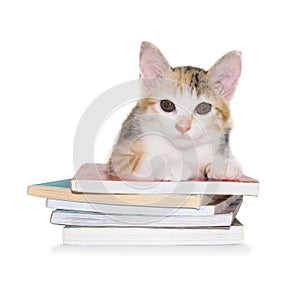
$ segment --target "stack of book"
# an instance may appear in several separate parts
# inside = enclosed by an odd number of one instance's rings
[[[28,186],[28,195],[46,198],[46,207],[53,209],[50,221],[54,224],[63,225],[63,244],[100,245],[194,245],[205,244],[238,244],[243,242],[244,232],[244,226],[235,218],[243,201],[243,195],[258,196],[258,181],[245,176],[239,181],[182,181],[178,182],[162,181],[157,182],[147,181],[123,181],[119,178],[105,172],[106,166],[101,164],[84,164],[73,178]]]

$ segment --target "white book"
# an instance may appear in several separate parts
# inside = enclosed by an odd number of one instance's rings
[[[73,192],[90,193],[110,193],[115,194],[119,193],[136,194],[183,194],[190,195],[195,194],[218,195],[244,195],[257,196],[259,185],[258,181],[250,177],[244,176],[238,181],[226,181],[204,180],[172,181],[126,181],[122,180],[115,175],[107,173],[107,166],[102,164],[83,164],[72,180],[70,188]]]
[[[88,202],[81,202],[64,200],[54,199],[46,199],[46,207],[53,209],[72,210],[103,213],[104,214],[142,215],[163,216],[169,215],[178,216],[205,216],[217,214],[226,208],[232,203],[243,196],[225,196],[217,195],[213,197],[209,203],[198,208],[186,207],[166,207],[138,205],[121,205],[107,204]]]
[[[242,203],[242,199],[239,198],[228,207],[224,209],[221,213],[210,216],[192,216],[188,215],[184,216],[165,215],[167,216],[141,215],[108,214],[92,212],[86,212],[67,210],[54,210],[50,220],[52,224],[82,226],[92,226],[90,227],[98,226],[137,227],[197,227],[220,226],[230,226],[232,223]]]
[[[240,244],[243,242],[244,232],[244,226],[237,220],[235,220],[231,227],[205,228],[148,228],[124,227],[120,228],[116,227],[89,227],[67,226],[63,227],[63,243],[70,245],[206,245],[229,244]]]

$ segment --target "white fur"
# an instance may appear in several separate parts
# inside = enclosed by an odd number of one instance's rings
[[[142,143],[145,150],[145,155],[143,161],[135,171],[135,176],[157,180],[187,180],[191,178],[200,178],[206,175],[210,178],[220,179],[224,178],[231,179],[237,179],[241,174],[241,168],[234,158],[230,154],[226,158],[217,153],[217,147],[216,142],[218,142],[222,134],[219,130],[212,128],[210,121],[211,115],[217,113],[212,109],[207,115],[200,115],[195,112],[195,107],[201,102],[211,102],[203,97],[199,98],[187,91],[181,94],[172,95],[165,90],[160,90],[160,99],[168,99],[176,105],[176,111],[169,113],[163,111],[160,107],[159,101],[154,107],[159,113],[151,113],[151,106],[148,113],[141,116],[140,121],[142,132],[146,133],[138,138]],[[188,132],[183,134],[176,129],[176,125],[183,115],[188,118],[193,115],[194,121],[191,128]],[[155,157],[161,157],[155,163],[151,160]]]
[[[153,98],[158,104],[148,106],[147,111],[138,116],[140,129],[143,134],[135,137],[134,143],[137,139],[143,146],[143,155],[142,160],[136,167],[133,175],[140,178],[159,180],[185,180],[207,176],[216,179],[238,179],[242,173],[240,165],[231,154],[229,146],[225,144],[225,139],[224,125],[220,119],[216,117],[219,112],[215,110],[213,100],[205,97],[197,95],[195,90],[189,87],[167,79],[164,75],[171,71],[171,67],[157,47],[145,41],[141,46],[140,60],[141,98]],[[229,101],[233,94],[240,75],[241,65],[241,57],[239,52],[233,51],[222,57],[208,72],[210,83],[224,100]],[[194,110],[202,101],[211,104],[211,111],[205,114],[199,114]],[[174,111],[166,112],[159,106],[162,99],[172,101],[176,107]],[[231,120],[229,119],[226,125],[229,129]]]

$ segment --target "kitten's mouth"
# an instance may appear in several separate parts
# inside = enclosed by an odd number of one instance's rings
[[[182,135],[181,134],[178,138],[187,140],[191,140],[192,139],[191,136],[190,136],[186,134]]]
[[[191,139],[191,137],[189,133],[178,133],[177,136],[177,138],[180,138]]]
[[[182,134],[178,134],[173,138],[177,141],[180,141],[181,140],[185,142],[189,141],[193,143],[194,143],[200,139],[202,139],[202,135],[197,136],[188,134],[189,133],[186,133]]]
[[[175,138],[178,142],[178,140],[191,141],[192,143],[193,139],[189,134],[179,134],[175,136]]]

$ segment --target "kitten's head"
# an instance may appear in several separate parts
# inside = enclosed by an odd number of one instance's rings
[[[141,46],[140,59],[140,77],[143,82],[143,92],[142,99],[139,103],[143,116],[143,125],[147,130],[160,133],[173,140],[180,146],[187,146],[191,141],[196,144],[209,135],[211,139],[215,134],[227,132],[231,127],[230,109],[229,105],[239,79],[241,71],[241,53],[236,51],[229,52],[221,58],[207,71],[199,68],[188,66],[172,68],[167,61],[158,48],[152,44],[144,41]]]

